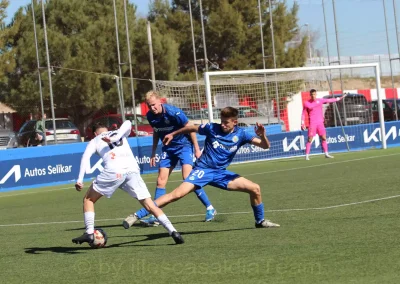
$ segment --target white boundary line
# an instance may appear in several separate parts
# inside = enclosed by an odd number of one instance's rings
[[[332,162],[324,164],[321,164],[306,166],[299,167],[286,169],[271,171],[264,172],[252,173],[247,174],[246,176],[250,176],[268,174],[289,171],[307,169],[311,168],[327,166],[338,164],[364,160],[373,159],[383,157],[388,157],[393,156],[400,155],[400,153],[393,153],[395,154],[391,154],[360,158],[342,161]],[[44,193],[51,192],[68,189],[72,189],[74,188],[72,185],[71,187],[67,187],[48,190],[39,191],[31,192],[23,192],[14,194],[6,195],[0,195],[0,198],[2,198],[32,194]],[[182,180],[170,180],[169,183],[173,183],[182,182]],[[156,182],[152,181],[148,181],[150,182],[146,182],[146,184],[156,184]],[[236,164],[232,166],[236,166],[238,164]]]
[[[307,166],[298,167],[272,171],[256,173],[247,174],[246,176],[250,176],[264,174],[268,174],[281,172],[297,170],[313,168],[317,167],[321,167],[328,166],[332,165],[345,163],[357,161],[372,159],[382,157],[386,157],[400,155],[400,153],[395,153],[393,154],[389,154],[385,155],[368,157],[342,161],[332,162],[324,164],[320,164]]]
[[[386,200],[392,199],[400,197],[399,195],[392,196],[374,199],[344,204],[335,205],[324,207],[304,208],[284,209],[280,209],[266,210],[265,212],[282,212],[303,211],[324,210],[333,209],[341,207],[351,206],[356,205],[369,203]],[[0,224],[0,227],[9,227],[26,226],[45,225],[62,224],[79,223],[83,223],[82,219],[78,221],[74,220],[75,221],[68,221],[48,222],[36,223],[14,224]],[[202,216],[205,214],[192,214],[188,215],[181,215],[169,216],[167,217],[172,218],[193,217]],[[218,213],[218,215],[228,215],[249,214],[253,212],[231,212],[229,213]],[[123,218],[117,218],[113,219],[101,219],[95,221],[100,222],[112,221],[123,220]]]

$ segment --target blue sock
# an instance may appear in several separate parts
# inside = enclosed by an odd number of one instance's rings
[[[155,191],[155,194],[154,199],[156,199],[166,194],[166,189],[164,188],[159,188],[157,187]],[[144,207],[136,212],[136,216],[137,215],[139,219],[141,219],[147,216],[149,213]]]
[[[195,189],[195,193],[198,198],[206,208],[210,206],[211,204],[211,202],[210,202],[206,193],[203,188],[201,188],[196,190]]]
[[[149,213],[145,208],[143,208],[139,210],[135,213],[139,219],[141,219],[147,216]]]
[[[254,214],[255,219],[257,224],[264,220],[264,205],[265,204],[261,203],[258,205],[252,206],[252,207]]]
[[[155,193],[154,200],[155,200],[162,196],[166,194],[166,190],[165,188],[161,188],[157,187],[155,191]]]

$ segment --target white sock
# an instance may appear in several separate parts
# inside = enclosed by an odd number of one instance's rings
[[[207,207],[206,210],[211,210],[215,208],[211,205]]]
[[[157,217],[157,218],[160,223],[168,231],[171,236],[172,232],[176,231],[176,230],[168,218],[165,214],[163,214]]]
[[[94,232],[94,224],[95,212],[88,211],[90,212],[84,212],[84,221],[86,229],[86,233],[89,234],[93,234]]]

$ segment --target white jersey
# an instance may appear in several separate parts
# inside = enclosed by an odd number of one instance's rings
[[[90,164],[90,157],[96,153],[102,158],[104,165],[104,172],[112,174],[140,173],[140,169],[127,140],[126,137],[128,137],[131,131],[131,122],[128,120],[121,125],[120,130],[103,132],[90,141],[82,157],[79,176],[77,181],[82,182],[86,170]],[[102,140],[103,137],[109,137],[112,143],[108,143]]]

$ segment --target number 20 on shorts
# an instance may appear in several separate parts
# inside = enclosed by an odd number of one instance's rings
[[[200,170],[195,170],[192,174],[192,176],[195,176],[200,179],[204,176],[204,171]]]

